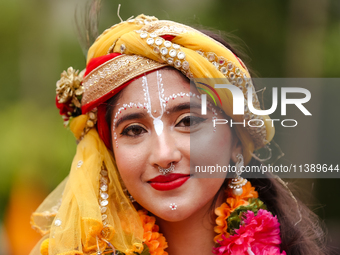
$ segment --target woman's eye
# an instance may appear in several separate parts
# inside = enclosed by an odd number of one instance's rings
[[[177,125],[188,127],[190,126],[191,122],[191,117],[189,116],[187,116],[183,118]]]
[[[176,127],[186,127],[190,128],[190,126],[193,126],[202,122],[206,120],[205,118],[201,118],[196,116],[189,115],[184,117],[176,124]]]
[[[131,125],[127,127],[121,132],[121,135],[126,136],[135,137],[147,132],[142,126],[138,125]]]

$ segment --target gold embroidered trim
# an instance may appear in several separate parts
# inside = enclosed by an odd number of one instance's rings
[[[227,50],[230,51],[228,48],[219,42],[210,37],[203,33],[189,26],[171,21],[165,20],[160,20],[158,21],[154,21],[147,24],[137,31],[144,31],[155,34],[159,37],[166,35],[178,36],[183,33],[194,33],[199,34]]]
[[[106,62],[89,73],[84,79],[83,86],[84,84],[84,92],[82,100],[82,105],[85,105],[90,102],[98,99],[105,95],[111,91],[117,88],[126,82],[142,74],[168,65],[162,64],[146,58],[140,56],[132,55],[122,55]]]

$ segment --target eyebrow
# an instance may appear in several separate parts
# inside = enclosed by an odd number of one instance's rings
[[[137,112],[139,113],[133,113],[125,115],[117,120],[115,127],[117,128],[121,123],[128,120],[137,119],[141,119],[146,117],[146,114],[142,112]]]
[[[174,106],[168,109],[167,110],[167,111],[172,112],[177,112],[188,109],[193,108],[197,109],[196,108],[200,109],[201,107],[201,105],[196,103],[191,102],[186,102]],[[146,114],[142,112],[137,112],[139,113],[133,113],[125,115],[117,120],[115,127],[116,128],[123,122],[128,120],[137,119],[141,119],[146,117]]]
[[[176,112],[192,108],[199,108],[200,110],[201,106],[201,105],[196,103],[190,102],[184,102],[186,103],[182,103],[174,106],[168,109],[167,110],[167,111],[172,112]]]

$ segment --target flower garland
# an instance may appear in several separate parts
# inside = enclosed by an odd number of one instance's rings
[[[238,196],[234,195],[229,188],[226,191],[226,201],[219,207],[214,210],[217,216],[216,222],[217,226],[213,229],[219,234],[213,239],[219,247],[213,248],[213,253],[219,255],[239,254],[254,255],[286,255],[285,251],[280,252],[280,246],[281,242],[280,233],[280,225],[276,216],[274,216],[268,211],[262,201],[258,199],[258,194],[249,182],[243,188],[243,193]],[[158,232],[159,228],[155,223],[155,217],[147,215],[147,210],[139,210],[138,212],[143,225],[144,231],[143,239],[145,247],[141,255],[169,255],[165,250],[168,246],[164,236]]]
[[[138,213],[142,222],[144,230],[143,238],[144,244],[148,247],[149,254],[152,255],[168,255],[168,254],[165,250],[168,246],[164,236],[157,231],[159,231],[159,227],[155,223],[156,219],[152,216],[148,216],[146,210],[138,210]]]
[[[226,191],[226,202],[214,210],[217,216],[218,216],[216,220],[217,225],[214,229],[218,234],[213,240],[219,244],[219,247],[213,249],[213,253],[219,255],[243,254],[250,255],[286,255],[286,251],[280,252],[281,237],[280,236],[280,225],[276,216],[274,216],[267,210],[263,202],[258,198],[258,194],[249,182],[243,187],[243,193],[239,196],[234,195],[229,188]]]
[[[280,245],[281,243],[279,223],[275,215],[275,217],[268,211],[263,209],[259,209],[256,215],[253,211],[249,210],[243,213],[239,229],[234,229],[235,235],[230,235],[227,239],[223,234],[222,239],[224,239],[218,243],[222,246],[213,249],[213,252],[218,255],[240,254],[255,255],[286,255],[286,251],[280,252]]]
[[[225,194],[227,198],[225,202],[219,207],[215,209],[215,214],[218,216],[216,220],[217,225],[214,229],[214,231],[219,234],[213,239],[217,243],[222,240],[222,235],[229,236],[228,229],[228,222],[227,220],[232,212],[237,208],[241,206],[245,206],[249,205],[248,200],[254,198],[258,198],[258,192],[256,192],[254,187],[251,186],[250,182],[247,182],[243,187],[243,192],[241,195],[237,196],[232,193],[230,189],[226,189]]]

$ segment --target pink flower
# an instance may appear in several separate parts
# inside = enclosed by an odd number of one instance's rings
[[[280,252],[280,245],[281,243],[279,223],[275,215],[275,217],[267,210],[260,209],[255,217],[253,211],[247,211],[244,215],[243,221],[239,229],[234,231],[237,233],[228,237],[222,236],[223,240],[219,242],[221,246],[217,248],[214,248],[214,253],[218,255],[244,255],[286,255],[285,251]]]

